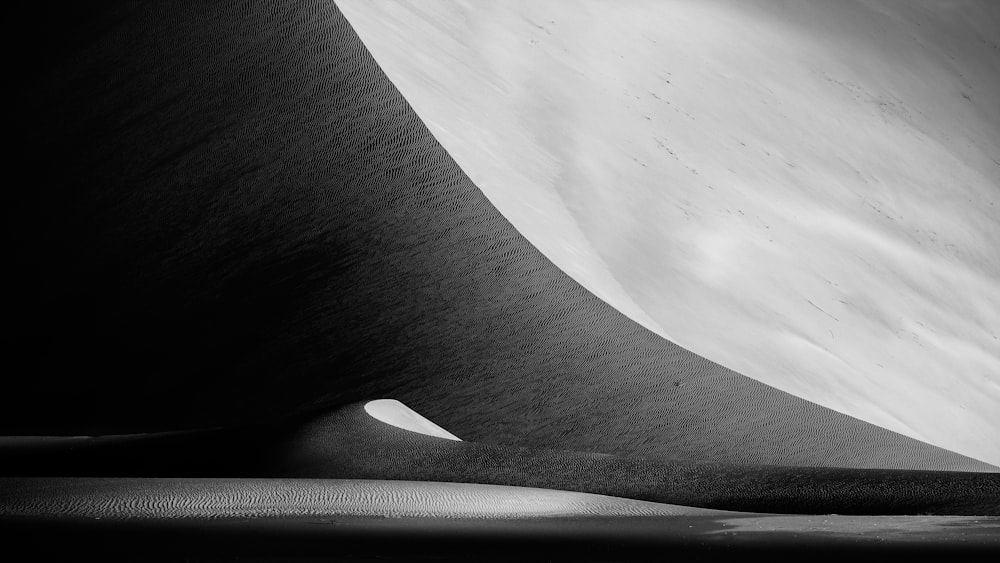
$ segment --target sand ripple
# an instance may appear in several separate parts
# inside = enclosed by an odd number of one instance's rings
[[[407,481],[282,479],[204,479],[11,478],[0,480],[0,517],[45,517],[56,516],[101,519],[171,518],[216,519],[311,517],[417,517],[501,519],[568,516],[643,516],[722,515],[728,512],[632,500],[592,494],[508,486]]]

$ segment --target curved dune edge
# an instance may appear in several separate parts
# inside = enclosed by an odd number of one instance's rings
[[[461,441],[458,437],[447,431],[395,399],[379,399],[367,402],[364,406],[365,411],[375,419],[402,429],[430,436],[452,440]]]
[[[165,518],[210,519],[275,518],[328,516],[361,517],[397,517],[496,519],[571,516],[736,516],[743,513],[634,500],[595,494],[523,487],[481,484],[359,479],[278,479],[76,478],[0,478],[0,517],[70,517],[128,519]]]

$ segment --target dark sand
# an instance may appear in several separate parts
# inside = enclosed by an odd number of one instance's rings
[[[937,557],[983,555],[997,552],[997,521],[956,517],[939,521],[913,517],[875,517],[852,521],[845,530],[826,531],[826,521],[803,517],[796,521],[747,518],[745,523],[762,526],[759,531],[738,531],[735,520],[722,521],[706,517],[636,519],[592,517],[513,520],[469,520],[445,518],[393,519],[372,518],[255,520],[79,521],[49,520],[44,526],[23,521],[0,522],[0,529],[16,538],[8,545],[27,548],[21,553],[44,557],[70,558],[98,554],[105,560],[182,561],[519,561],[639,561],[681,557],[701,561],[720,561],[742,556],[836,556],[861,561],[883,560],[887,557],[928,556]]]

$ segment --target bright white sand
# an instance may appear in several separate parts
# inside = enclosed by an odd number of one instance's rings
[[[584,286],[640,323],[700,354],[790,393],[914,437],[1000,466],[1000,175],[1000,12],[989,2],[769,2],[749,0],[626,2],[465,2],[438,0],[415,2],[339,0],[338,4],[382,67],[458,163],[523,234]]]
[[[367,413],[373,417],[385,423],[410,431],[450,440],[461,441],[459,438],[419,414],[397,400],[391,399],[381,399],[368,402],[364,407]]]

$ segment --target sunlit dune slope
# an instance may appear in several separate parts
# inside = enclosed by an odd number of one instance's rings
[[[384,70],[451,155],[513,225],[564,271],[642,325],[718,363],[803,398],[945,448],[1000,464],[1000,154],[1000,5],[990,0],[927,1],[725,0],[482,2],[439,0],[415,2],[342,0],[338,3]]]
[[[379,68],[333,2],[257,2],[102,4],[65,27],[87,31],[62,37],[61,47],[41,55],[34,74],[16,88],[20,147],[16,166],[32,173],[31,198],[8,211],[19,216],[18,258],[28,260],[41,279],[29,315],[43,321],[34,334],[36,375],[16,378],[0,397],[0,430],[8,434],[133,432],[260,423],[376,397],[396,398],[463,439],[489,444],[728,463],[987,471],[984,463],[908,438],[777,390],[703,358],[647,330],[589,292],[551,263],[504,218],[440,145]],[[15,360],[34,351],[14,350]]]

